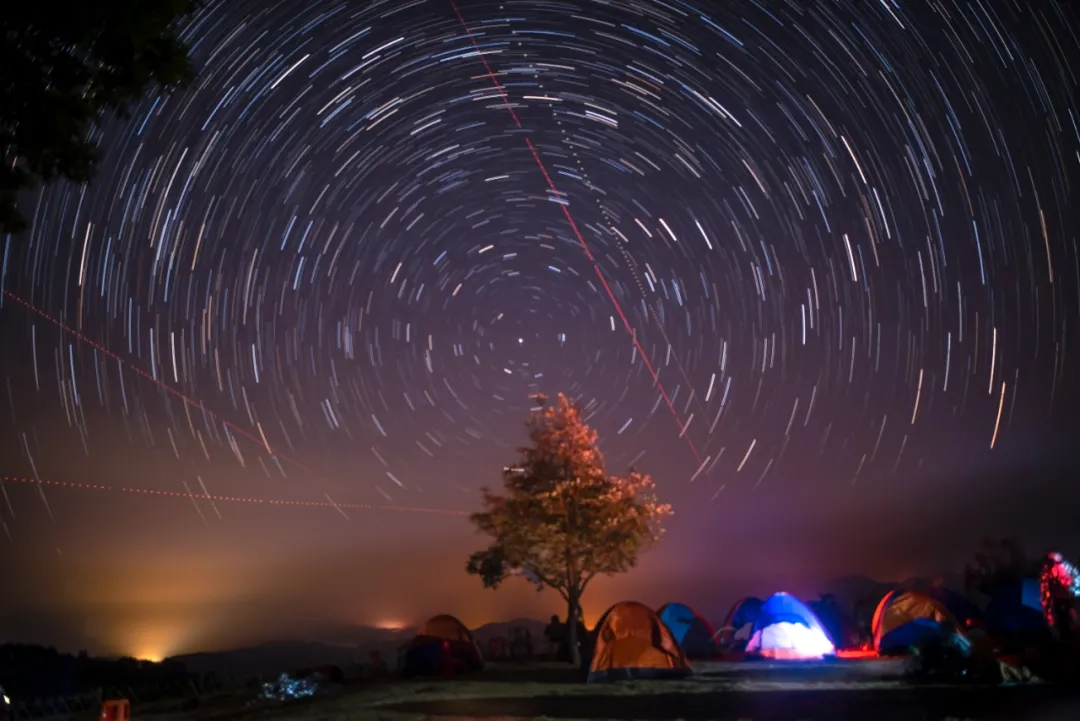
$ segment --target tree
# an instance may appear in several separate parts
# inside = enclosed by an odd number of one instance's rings
[[[99,154],[93,132],[104,113],[126,116],[130,107],[152,88],[167,90],[186,84],[194,76],[186,45],[179,38],[178,20],[198,7],[199,0],[34,0],[8,3],[0,17],[0,161],[0,234],[25,229],[26,221],[18,206],[18,193],[58,178],[86,184],[93,179]]]
[[[1037,577],[1039,572],[1039,561],[1029,558],[1021,543],[1015,538],[985,539],[973,560],[965,565],[964,575],[966,588],[991,596],[1003,587],[1030,577]]]
[[[650,477],[632,470],[624,477],[609,476],[597,444],[597,433],[585,423],[579,409],[562,393],[551,406],[542,395],[527,423],[530,445],[519,449],[521,461],[504,470],[502,495],[483,488],[482,511],[472,514],[471,523],[491,540],[489,547],[470,556],[466,571],[481,578],[485,587],[496,588],[510,575],[524,575],[542,588],[552,588],[567,602],[567,623],[572,662],[580,666],[577,627],[582,596],[594,577],[626,572],[635,566],[640,552],[661,538],[663,521],[671,512],[670,506],[657,502]]]

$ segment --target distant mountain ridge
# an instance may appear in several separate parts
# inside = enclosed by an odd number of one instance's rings
[[[186,654],[172,657],[167,660],[182,663],[189,672],[203,674],[210,672],[225,676],[250,676],[281,673],[326,666],[348,666],[370,662],[372,652],[377,652],[384,663],[391,667],[395,664],[399,648],[414,637],[418,628],[416,626],[395,630],[362,626],[334,630],[315,635],[307,640],[286,640],[269,642],[232,650]],[[475,639],[483,648],[493,636],[507,637],[511,627],[526,627],[537,644],[542,642],[545,623],[537,620],[519,619],[506,622],[493,622],[472,630]]]

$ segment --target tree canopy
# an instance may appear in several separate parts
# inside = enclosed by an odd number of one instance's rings
[[[187,49],[179,35],[177,21],[197,8],[199,0],[35,0],[9,3],[0,16],[0,144],[3,154],[0,166],[0,234],[25,229],[26,221],[18,206],[19,193],[58,178],[86,184],[94,177],[99,152],[92,133],[104,112],[125,116],[131,106],[153,88],[168,90],[183,85],[194,76]]]
[[[540,586],[554,589],[567,603],[572,652],[576,661],[575,627],[582,595],[594,577],[626,572],[635,566],[641,551],[661,538],[663,520],[671,514],[670,506],[657,502],[650,477],[632,470],[625,476],[608,475],[595,431],[585,423],[579,409],[562,393],[551,405],[544,398],[527,422],[530,445],[519,449],[522,458],[517,464],[504,470],[502,494],[483,488],[483,510],[470,516],[475,527],[492,540],[489,547],[470,556],[466,571],[480,577],[486,587],[495,588],[510,575],[524,575]]]

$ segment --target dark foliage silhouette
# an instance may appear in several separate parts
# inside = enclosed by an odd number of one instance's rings
[[[0,18],[0,164],[0,233],[21,231],[27,224],[18,204],[19,193],[58,178],[86,184],[94,177],[97,159],[96,126],[104,114],[126,115],[129,107],[151,89],[171,89],[186,83],[194,76],[186,47],[178,35],[177,21],[197,8],[198,0],[35,0],[7,4]]]

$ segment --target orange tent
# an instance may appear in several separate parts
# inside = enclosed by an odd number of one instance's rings
[[[963,628],[941,601],[926,594],[913,591],[892,591],[883,598],[875,612],[872,627],[874,646],[879,653],[904,650],[925,634],[949,632]]]
[[[668,629],[651,609],[637,602],[621,602],[609,609],[601,619],[597,627],[595,644],[588,678],[589,682],[647,678],[679,678],[691,675],[690,665]]]
[[[874,637],[876,643],[877,632],[882,620],[885,611],[895,598],[905,593],[907,591],[898,588],[888,592],[881,599],[876,607],[872,618],[871,627],[871,633]]]

